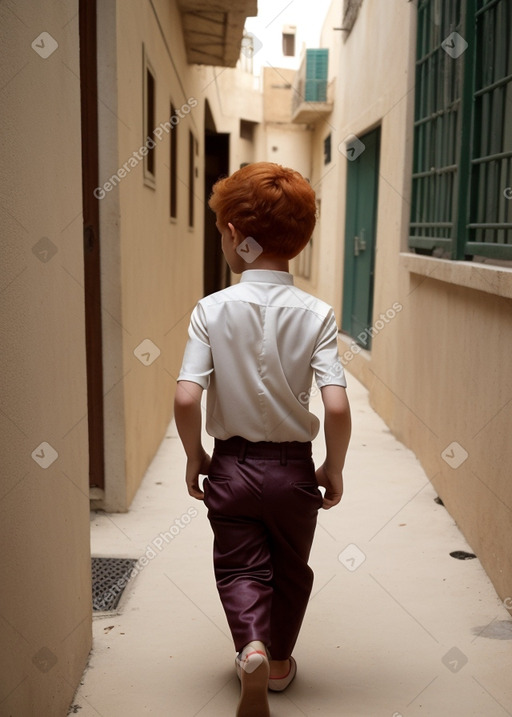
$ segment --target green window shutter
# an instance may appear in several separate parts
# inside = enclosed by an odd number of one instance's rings
[[[327,99],[328,58],[328,49],[323,48],[321,49],[306,49],[306,71],[305,94],[305,100],[312,102],[325,102]]]

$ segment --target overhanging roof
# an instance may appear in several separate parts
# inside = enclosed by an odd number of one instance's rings
[[[234,67],[239,59],[244,26],[246,18],[257,14],[257,0],[178,0],[181,15],[188,63],[193,64],[202,64],[229,67]]]

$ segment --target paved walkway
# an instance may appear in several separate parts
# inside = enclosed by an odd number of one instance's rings
[[[395,439],[368,403],[366,390],[349,375],[349,394],[353,410],[354,430],[346,472],[346,494],[339,508],[321,512],[311,560],[316,584],[295,654],[299,675],[286,693],[269,696],[272,717],[417,717],[501,717],[512,714],[512,621],[477,560],[458,561],[448,554],[455,550],[471,550],[444,508],[434,502],[435,493],[414,455]],[[183,478],[184,455],[172,423],[128,514],[91,514],[92,555],[137,558],[146,554],[147,563],[125,591],[118,614],[94,619],[94,648],[71,712],[86,717],[137,717],[148,714],[164,717],[228,717],[234,714],[240,688],[233,667],[234,652],[214,582],[211,560],[211,536],[204,506],[187,496]],[[322,460],[322,439],[316,439],[315,459]],[[311,408],[321,416],[321,402],[316,395]]]

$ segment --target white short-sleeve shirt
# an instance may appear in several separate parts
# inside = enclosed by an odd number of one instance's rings
[[[309,411],[309,400],[313,374],[319,388],[332,384],[346,387],[346,382],[337,347],[337,327],[333,310],[329,305],[294,286],[292,275],[286,272],[263,270],[249,270],[242,273],[240,283],[208,296],[199,301],[191,316],[188,340],[178,381],[187,380],[198,384],[207,391],[206,431],[215,438],[224,439],[237,435],[256,442],[310,441],[318,434],[319,419]]]

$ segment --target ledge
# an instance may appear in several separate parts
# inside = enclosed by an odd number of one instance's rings
[[[300,124],[316,124],[316,123],[324,120],[333,110],[333,102],[302,101],[298,105],[292,112],[292,122]]]
[[[184,38],[188,63],[228,67],[235,67],[240,55],[244,25],[247,17],[257,15],[257,0],[241,0],[237,2],[233,0],[178,0],[178,4],[181,13]]]
[[[437,280],[506,298],[512,299],[512,269],[489,265],[476,262],[454,261],[409,253],[400,253],[400,266],[410,272],[428,277]]]

